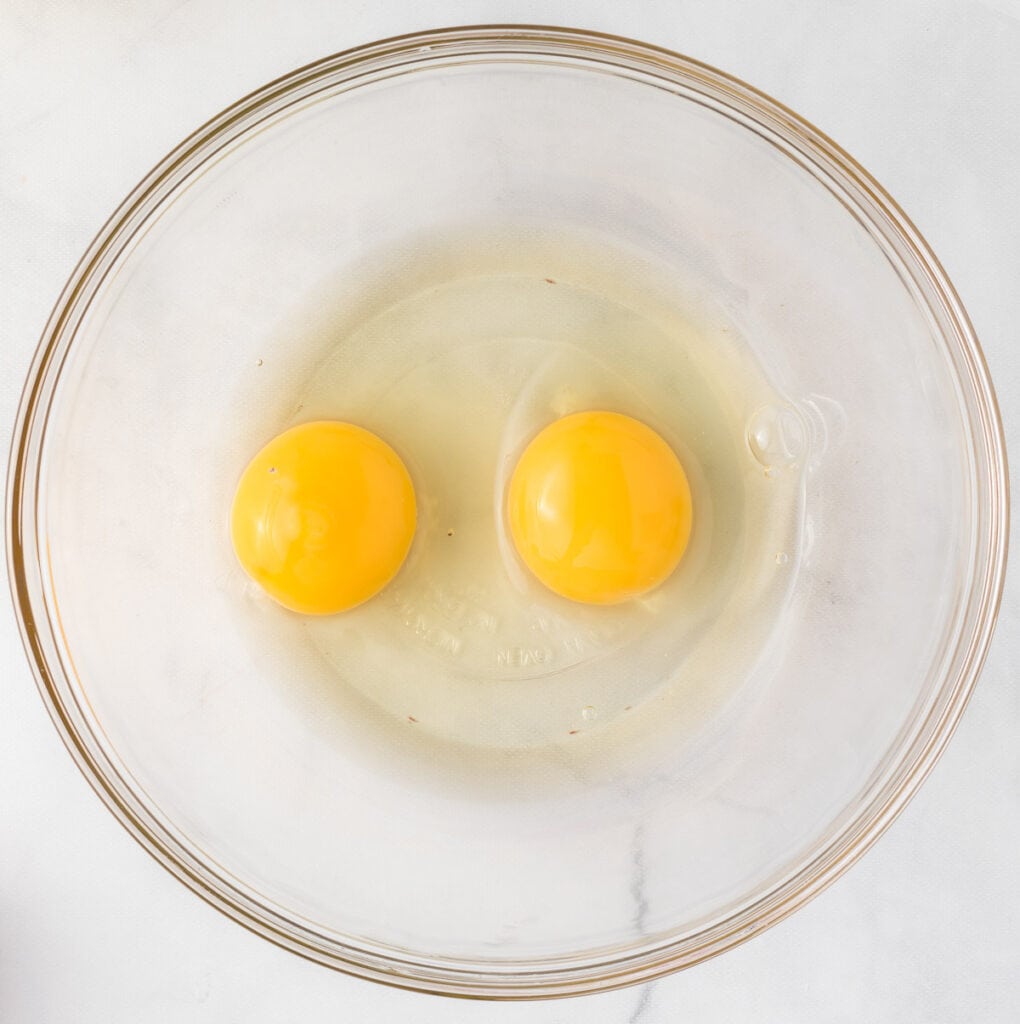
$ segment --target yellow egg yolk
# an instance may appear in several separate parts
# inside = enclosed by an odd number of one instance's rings
[[[279,603],[292,610],[309,614],[329,614],[352,608],[376,594],[397,574],[410,548],[417,523],[414,489],[406,467],[393,449],[374,434],[349,423],[321,421],[294,427],[269,442],[252,460],[241,477],[232,506],[230,528],[234,548],[243,569]]]
[[[662,583],[674,571],[688,544],[692,520],[692,501],[687,477],[675,453],[655,431],[631,417],[612,412],[592,411],[569,415],[549,425],[533,439],[520,458],[510,481],[507,511],[511,535],[522,560],[542,583],[565,598],[592,604],[613,604],[644,594]]]

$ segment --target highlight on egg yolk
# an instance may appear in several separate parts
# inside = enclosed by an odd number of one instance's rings
[[[375,595],[397,574],[411,546],[416,524],[416,502],[410,474],[395,451],[375,434],[345,422],[319,421],[294,427],[274,438],[253,458],[240,479],[232,506],[230,526],[234,549],[245,572],[281,605],[298,612],[321,615],[350,609]]]
[[[572,414],[549,425],[532,440],[518,461],[510,482],[507,513],[512,538],[522,560],[540,581],[556,593],[576,601],[600,605],[613,604],[644,594],[662,583],[676,568],[688,544],[692,521],[692,501],[687,477],[675,453],[655,431],[633,418],[615,412],[593,411]]]

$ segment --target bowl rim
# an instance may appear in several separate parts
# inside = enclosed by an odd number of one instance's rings
[[[491,24],[441,28],[395,36],[342,51],[287,73],[235,102],[187,137],[147,174],[100,229],[59,296],[38,343],[21,398],[11,445],[7,484],[6,521],[9,584],[23,644],[44,703],[67,749],[88,782],[127,831],[162,865],[206,901],[252,931],[300,955],[357,976],[416,991],[487,999],[527,999],[577,995],[648,981],[715,956],[779,922],[833,882],[879,838],[928,775],[957,726],[987,654],[1002,595],[1008,544],[1009,483],[1001,418],[985,359],[964,307],[932,250],[896,203],[860,165],[831,139],[779,102],[733,76],[668,49],[601,32],[530,24]],[[972,433],[974,485],[973,577],[964,618],[945,657],[936,702],[851,817],[805,863],[731,914],[694,932],[623,953],[520,963],[442,960],[318,932],[284,915],[209,866],[141,799],[96,738],[71,696],[58,616],[49,614],[42,557],[44,538],[37,536],[40,460],[56,384],[83,313],[131,238],[186,180],[225,146],[242,138],[260,122],[321,89],[381,72],[417,70],[465,53],[481,59],[509,55],[572,58],[601,69],[670,85],[754,130],[825,181],[841,201],[866,212],[868,223],[900,256],[946,343]]]

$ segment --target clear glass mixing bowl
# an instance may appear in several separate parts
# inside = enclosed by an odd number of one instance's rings
[[[1003,578],[1008,508],[1004,451],[995,400],[977,342],[958,298],[924,241],[882,189],[834,143],[781,105],[721,72],[659,48],[591,33],[550,28],[480,27],[405,36],[344,53],[289,74],[231,107],[184,142],[123,202],[80,263],[44,332],[21,405],[10,468],[8,534],[13,595],[42,694],[75,760],[107,805],[147,850],[197,893],[256,932],[305,956],[368,978],[427,991],[500,998],[580,993],[644,980],[717,954],[776,922],[834,879],[880,835],[932,766],[958,720],[988,647]],[[312,656],[304,624],[258,600],[230,556],[226,527],[230,493],[247,456],[292,418],[324,351],[295,344],[294,318],[337,282],[375,280],[399,291],[471,269],[436,257],[419,280],[413,262],[455,224],[532,242],[553,222],[608,241],[663,270],[681,294],[718,316],[785,399],[748,423],[741,473],[797,472],[797,530],[786,550],[757,550],[744,535],[744,562],[785,581],[760,591],[769,629],[729,627],[743,660],[693,716],[674,692],[588,730],[586,707],[570,735],[519,737],[506,748],[442,740]],[[653,655],[640,646],[601,685],[639,692]],[[423,652],[410,685],[427,694],[443,682],[444,662]],[[512,270],[516,248],[491,249]],[[483,725],[484,701],[466,719]]]

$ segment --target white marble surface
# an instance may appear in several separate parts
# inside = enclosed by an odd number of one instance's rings
[[[1020,0],[740,2],[736,0],[427,0],[418,3],[353,0],[252,0],[248,2],[3,0],[0,16],[0,440],[6,450],[20,386],[45,317],[76,260],[106,216],[145,171],[188,131],[240,95],[287,70],[338,49],[393,33],[445,24],[508,21],[572,24],[639,37],[677,49],[737,74],[798,110],[842,143],[887,186],[929,238],[967,302],[997,382],[1010,445],[1020,447]],[[811,1022],[1012,1022],[1020,1011],[1020,755],[1020,590],[1015,560],[997,635],[982,681],[946,756],[901,819],[849,875],[791,919],[734,952],[651,986],[568,1002],[502,1006],[459,1002],[383,989],[304,962],[250,935],[187,892],[133,843],[100,804],[66,755],[35,691],[8,604],[0,605],[0,1019],[7,1024],[154,1022],[418,1021],[423,1022]]]

